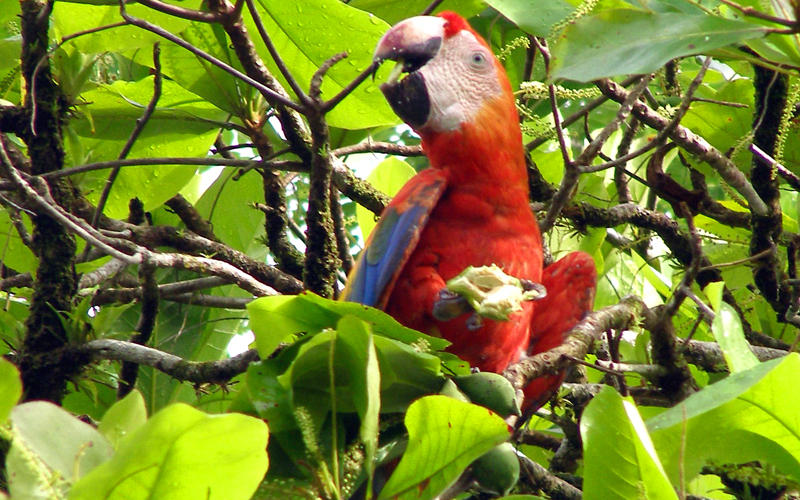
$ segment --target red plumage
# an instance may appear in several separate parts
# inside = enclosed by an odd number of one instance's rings
[[[367,244],[345,292],[345,298],[381,307],[405,326],[445,338],[453,344],[447,349],[481,370],[499,373],[525,355],[538,353],[561,344],[565,333],[592,307],[596,277],[593,260],[586,253],[573,253],[542,271],[542,241],[537,221],[530,208],[527,171],[514,96],[502,65],[491,54],[485,41],[456,13],[440,13],[440,21],[415,17],[392,28],[379,45],[377,55],[389,54],[397,59],[430,57],[408,81],[390,82],[384,91],[402,118],[415,100],[395,97],[413,84],[427,92],[419,105],[431,108],[424,123],[411,123],[419,134],[431,168],[411,179],[391,202]],[[468,267],[497,264],[508,275],[544,284],[549,295],[539,303],[528,302],[507,321],[483,320],[481,328],[468,328],[469,312],[446,322],[433,317],[433,307],[446,283]],[[536,380],[526,391],[526,405],[542,405],[562,381],[563,375]],[[413,118],[419,118],[420,109],[413,109]],[[492,66],[481,65],[484,56]],[[434,48],[438,36],[442,46]],[[486,74],[495,80],[485,83]],[[478,75],[463,75],[474,70]]]

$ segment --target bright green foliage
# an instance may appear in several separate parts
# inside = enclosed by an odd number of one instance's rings
[[[163,409],[145,424],[122,440],[114,457],[73,486],[70,496],[71,500],[104,498],[108,499],[191,498],[247,499],[251,496],[266,471],[268,462],[265,450],[267,443],[267,427],[262,421],[242,415],[207,415],[186,405],[178,404]]]
[[[7,211],[1,211],[0,216],[0,240],[2,242],[2,260],[6,265],[15,269],[28,271],[36,268],[38,264],[38,260],[32,252],[22,241],[14,227]]]
[[[300,0],[289,2],[276,2],[259,0],[257,4],[266,29],[281,52],[281,56],[301,84],[302,88],[307,89],[311,78],[321,64],[333,55],[343,51],[348,53],[347,58],[331,69],[322,87],[323,98],[330,99],[367,67],[372,61],[372,53],[377,42],[389,26],[382,19],[354,8],[337,0]],[[358,129],[396,124],[398,121],[375,84],[370,82],[363,85],[347,100],[327,115],[328,123],[335,128]],[[266,53],[260,39],[256,39],[256,46]],[[249,26],[251,32],[256,33],[255,27]],[[273,74],[280,75],[278,71],[273,70]]]
[[[740,319],[733,308],[728,303],[720,303],[716,316],[712,325],[712,330],[724,354],[729,370],[733,373],[755,367],[759,362],[755,355],[751,352],[750,347],[745,338]]]
[[[624,500],[634,498],[645,498],[653,500],[672,500],[678,498],[668,479],[642,419],[630,398],[623,398],[610,387],[605,387],[586,409],[581,420],[581,435],[584,445],[585,468],[584,473],[584,495],[587,500]]]
[[[55,494],[60,499],[69,489],[69,484],[80,479],[111,458],[113,451],[111,444],[93,427],[77,419],[68,412],[48,402],[38,401],[18,405],[12,413],[13,435],[12,447],[7,459],[7,470],[9,474],[9,492],[15,498],[45,498]]]
[[[229,381],[182,382],[157,368],[141,365],[135,391],[117,402],[120,362],[101,360],[96,351],[79,351],[89,364],[70,376],[62,408],[43,402],[18,404],[24,393],[16,363],[25,356],[32,298],[51,293],[35,285],[40,260],[28,247],[39,208],[16,193],[3,173],[0,214],[0,450],[10,443],[0,486],[15,499],[257,498],[340,499],[384,485],[372,498],[433,498],[468,470],[487,489],[510,500],[536,500],[526,481],[516,481],[515,457],[523,453],[547,468],[554,449],[508,443],[507,419],[519,412],[516,390],[499,374],[471,373],[467,364],[447,352],[448,341],[410,330],[376,309],[305,294],[253,299],[231,279],[178,294],[169,291],[218,272],[165,266],[155,271],[161,299],[148,347],[194,362],[225,360],[230,339],[252,330],[260,360]],[[62,0],[52,3],[48,65],[61,91],[65,169],[117,159],[155,89],[153,45],[159,41],[163,88],[155,110],[126,158],[180,157],[188,166],[169,161],[121,167],[104,210],[103,236],[132,240],[118,246],[131,254],[139,244],[177,258],[187,254],[223,261],[243,273],[281,261],[265,241],[265,213],[285,215],[287,240],[303,253],[307,234],[313,115],[280,108],[251,86],[171,41],[131,25],[79,36],[55,48],[65,37],[121,20],[118,0]],[[786,26],[752,16],[715,0],[446,0],[435,9],[461,13],[501,57],[514,90],[537,87],[537,96],[517,94],[525,141],[537,172],[555,189],[565,180],[564,155],[574,158],[618,116],[619,102],[599,102],[594,79],[608,77],[619,83],[630,74],[655,73],[640,105],[665,118],[673,118],[706,55],[714,59],[680,124],[722,155],[752,183],[754,126],[773,116],[756,114],[754,63],[786,75],[788,102],[776,138],[784,149],[774,154],[787,170],[800,175],[800,137],[797,110],[800,37]],[[662,170],[687,191],[703,189],[716,204],[692,216],[703,255],[702,272],[718,272],[721,280],[691,292],[716,312],[713,324],[694,300],[684,300],[671,320],[678,338],[714,343],[723,356],[702,360],[686,357],[698,392],[671,409],[640,406],[606,388],[584,409],[559,396],[534,416],[531,428],[562,439],[557,422],[581,427],[584,449],[578,471],[586,499],[675,499],[678,492],[731,500],[717,476],[698,474],[704,465],[755,462],[767,472],[800,483],[798,355],[761,363],[751,353],[749,330],[791,345],[798,333],[776,306],[796,299],[788,285],[771,304],[752,276],[768,260],[752,255],[751,211],[739,191],[706,162],[679,146],[664,156]],[[577,249],[592,254],[599,276],[595,310],[618,303],[623,296],[635,293],[652,309],[673,297],[688,265],[671,236],[689,242],[689,225],[647,180],[650,150],[617,169],[582,174],[555,227],[543,236],[555,259]],[[321,99],[333,98],[371,63],[375,44],[389,26],[426,8],[431,0],[254,0],[254,4],[282,61],[304,91],[320,65],[340,51],[349,54],[323,77]],[[348,165],[372,172],[366,181],[390,196],[427,161],[423,157],[395,158],[376,151],[351,159],[336,149],[385,142],[413,146],[421,141],[395,117],[378,88],[389,72],[387,64],[323,117],[330,140],[322,146],[334,152],[333,203],[341,206],[344,242],[356,256],[376,221],[352,187]],[[95,250],[76,266],[81,285],[62,318],[70,344],[25,362],[50,361],[95,339],[128,340],[142,317],[137,265],[115,270],[95,281],[93,272],[115,264]],[[160,27],[224,63],[261,79],[298,101],[244,5],[241,15],[251,45],[238,47],[221,22],[192,21],[128,1],[127,13]],[[25,86],[21,68],[20,6],[36,2],[0,1],[0,118],[4,145],[27,160],[31,156],[24,138],[31,130],[24,99],[43,97]],[[798,189],[772,170],[781,213],[774,243],[775,275],[783,281],[792,269],[788,244],[799,231]],[[617,348],[622,363],[651,365],[650,332],[633,320]],[[285,188],[286,206],[265,204],[264,171],[190,164],[228,159],[256,160],[269,154],[267,180]],[[622,139],[630,139],[630,152],[652,145],[658,131],[642,121],[634,135],[627,117],[602,148],[603,155],[616,159]],[[227,253],[214,246],[188,244],[194,225],[166,203],[179,193],[193,205]],[[95,205],[111,172],[103,168],[69,175],[74,194]],[[739,5],[789,20],[798,17],[790,1],[740,0]],[[547,82],[553,82],[562,119],[593,106],[564,130],[564,152],[554,130]],[[623,380],[636,391],[670,397],[658,378],[629,371]],[[134,228],[125,224],[133,197],[143,202],[147,221]],[[169,5],[208,12],[211,1],[162,0]],[[546,41],[553,59],[547,69],[533,37]],[[639,216],[626,218],[622,197],[625,186]],[[279,281],[254,272],[250,277],[284,292]],[[87,220],[91,206],[62,207]],[[549,196],[538,192],[534,209],[548,209]],[[588,369],[590,383],[607,382],[607,375]],[[243,65],[242,54],[258,54],[257,64]],[[735,299],[743,318],[720,298]],[[387,471],[401,462],[387,485]],[[776,75],[768,92],[781,87]]]
[[[150,120],[131,152],[131,157],[163,157],[200,156],[207,152],[217,134],[217,125],[212,121],[222,121],[225,113],[167,79],[164,83],[164,95],[158,102],[159,109]],[[142,113],[142,108],[150,100],[153,90],[153,78],[146,78],[137,82],[119,82],[83,93],[82,97],[94,103],[84,119],[74,123],[73,130],[81,138],[82,154],[94,161],[115,160]],[[107,215],[114,217],[124,217],[128,212],[128,200],[135,195],[145,204],[145,210],[153,210],[180,191],[195,176],[195,167],[159,165],[122,169],[111,193],[107,207]],[[99,195],[107,177],[106,171],[86,175],[84,187]]]
[[[409,436],[408,448],[396,470],[382,492],[380,498],[404,498],[427,499],[434,498],[453,482],[468,465],[494,446],[509,438],[508,427],[501,418],[489,410],[443,396],[427,396],[413,403],[406,412],[405,422]]]
[[[748,370],[738,372],[692,396],[683,403],[649,420],[647,425],[668,476],[675,483],[682,473],[686,480],[693,478],[704,464],[711,460],[729,463],[743,463],[758,459],[773,465],[796,481],[800,480],[800,404],[797,398],[788,396],[797,393],[796,382],[800,372],[800,357],[795,353],[787,357],[762,363]]]
[[[389,316],[373,308],[353,303],[328,300],[311,293],[304,293],[297,296],[281,296],[261,298],[248,304],[248,310],[252,321],[251,326],[256,336],[256,343],[262,357],[268,357],[280,343],[295,334],[318,331],[332,325],[344,315],[352,315],[373,324],[375,332],[387,337],[409,343],[423,343],[433,350],[444,349],[449,343],[445,340],[428,336],[402,326]]]
[[[602,9],[569,25],[562,34],[562,40],[555,46],[552,78],[566,78],[579,81],[587,81],[620,74],[653,72],[673,58],[698,53],[702,53],[737,42],[764,36],[765,32],[762,27],[749,23],[708,15],[698,8],[690,12],[678,12],[676,8],[658,12],[626,6],[626,8]]]
[[[0,424],[5,423],[11,413],[12,408],[15,406],[22,394],[22,386],[19,377],[19,372],[13,364],[4,359],[0,359]]]
[[[573,12],[574,6],[564,0],[489,0],[488,4],[496,9],[522,29],[527,32],[540,37],[545,37],[549,35],[554,24],[560,22]]]
[[[119,445],[127,435],[135,431],[146,423],[147,419],[147,413],[143,397],[139,391],[132,391],[132,392],[109,408],[102,420],[98,425],[98,429],[111,443],[117,449]]]

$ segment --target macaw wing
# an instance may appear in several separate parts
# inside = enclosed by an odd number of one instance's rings
[[[341,299],[360,303],[381,309],[385,307],[395,283],[400,273],[416,246],[422,231],[446,186],[446,178],[442,170],[428,169],[415,176],[403,186],[384,211],[368,240],[348,280]]]

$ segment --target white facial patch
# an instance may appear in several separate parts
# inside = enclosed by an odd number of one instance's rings
[[[419,71],[423,76],[430,100],[431,108],[430,115],[423,128],[441,132],[455,131],[464,123],[472,120],[486,101],[503,94],[491,52],[468,31],[462,31],[443,42],[440,50],[436,56]]]

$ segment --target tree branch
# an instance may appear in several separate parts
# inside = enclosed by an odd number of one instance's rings
[[[763,216],[769,212],[764,202],[757,194],[750,183],[743,174],[730,159],[714,148],[703,138],[695,134],[685,127],[677,125],[669,137],[685,150],[697,156],[714,168],[727,183],[736,190],[748,201],[751,211]],[[669,126],[671,120],[663,117],[643,103],[635,102],[632,112],[640,121],[657,130],[662,130]],[[616,83],[607,79],[594,81],[603,94],[620,103],[625,102],[630,93]]]
[[[218,361],[196,362],[185,360],[177,356],[145,346],[125,341],[106,339],[92,340],[75,348],[83,355],[88,355],[95,359],[103,359],[128,362],[151,367],[178,380],[198,384],[224,384],[237,375],[245,372],[250,364],[260,359],[257,352],[252,349],[234,357]]]

